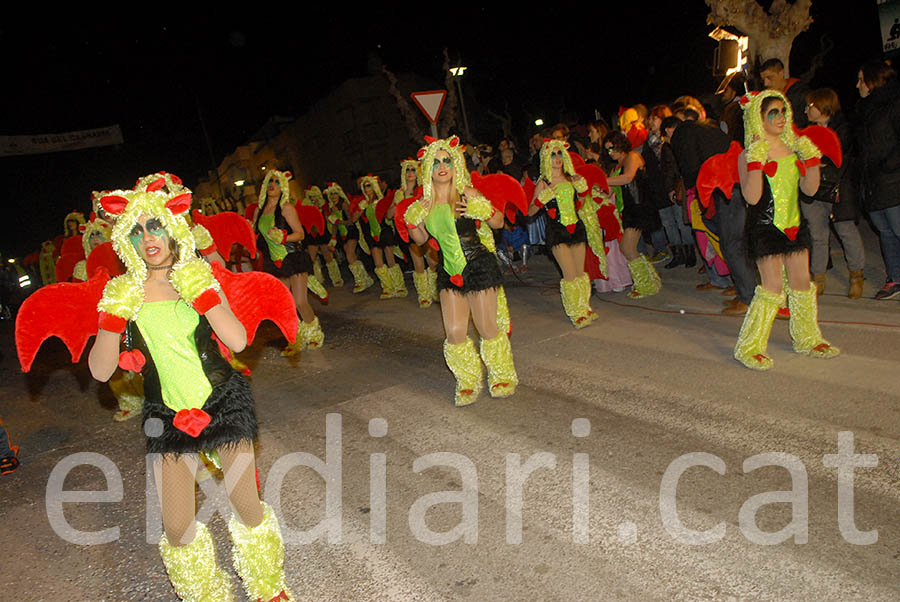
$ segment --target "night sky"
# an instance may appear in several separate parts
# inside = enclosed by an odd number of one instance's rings
[[[680,94],[709,95],[719,83],[710,73],[715,42],[708,37],[707,8],[703,0],[686,0],[661,7],[659,2],[595,2],[591,9],[541,2],[542,12],[523,10],[522,4],[463,10],[466,3],[370,4],[377,14],[315,6],[296,13],[268,9],[265,14],[228,20],[201,14],[142,11],[138,20],[76,19],[5,20],[0,26],[5,85],[0,122],[1,135],[51,134],[120,124],[125,142],[121,146],[1,158],[2,201],[8,226],[0,244],[2,255],[24,255],[62,231],[62,219],[72,208],[89,212],[91,190],[132,186],[137,177],[160,169],[177,173],[190,187],[275,115],[296,116],[347,78],[365,75],[374,55],[396,74],[415,73],[443,85],[443,47],[469,67],[462,83],[474,137],[496,143],[497,122],[485,115],[487,110],[511,115],[517,135],[525,137],[535,116],[549,124],[564,118],[591,119],[596,108],[608,117],[622,104],[669,102]],[[837,88],[844,106],[853,108],[855,75],[862,60],[879,55],[880,41],[875,0],[853,1],[853,13],[839,12],[838,3],[819,0],[813,4],[814,25],[794,42],[791,71],[805,70],[825,34],[836,43],[812,84]],[[202,134],[201,114],[210,138],[211,152]]]

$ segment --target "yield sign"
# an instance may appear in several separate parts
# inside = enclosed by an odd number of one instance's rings
[[[429,91],[415,92],[411,94],[412,99],[432,124],[436,123],[446,98],[447,90],[433,90]]]

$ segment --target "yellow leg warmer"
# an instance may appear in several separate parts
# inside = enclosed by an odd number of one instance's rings
[[[432,297],[433,302],[439,301],[439,292],[437,288],[437,273],[436,269],[426,268],[426,274],[428,275],[429,287]]]
[[[278,521],[271,508],[266,504],[261,502],[264,508],[263,520],[257,527],[250,528],[243,524],[233,512],[228,525],[233,545],[233,557],[235,570],[241,578],[248,598],[253,601],[295,600],[285,581],[284,568],[284,545]]]
[[[196,523],[196,534],[193,541],[186,545],[176,547],[169,544],[164,534],[158,546],[170,580],[179,598],[186,602],[230,602],[234,601],[230,577],[217,566],[213,540],[206,526],[201,523]]]
[[[406,297],[408,293],[402,269],[399,264],[396,264],[392,267],[388,268],[388,270],[394,290],[393,296],[398,297]]]
[[[382,265],[382,266],[375,268],[375,274],[378,278],[382,288],[382,292],[379,299],[388,299],[394,297],[394,290],[393,281],[386,265]]]
[[[420,273],[413,271],[413,281],[417,294],[419,306],[422,308],[426,308],[431,306],[433,302],[433,299],[430,287],[428,272],[424,271]]]
[[[307,288],[311,291],[318,297],[323,300],[328,299],[328,293],[321,281],[318,277],[312,274],[309,274],[307,280]]]
[[[817,288],[814,281],[807,290],[803,291],[788,289],[788,298],[790,313],[790,333],[793,340],[793,347],[796,352],[819,358],[829,358],[837,356],[840,352],[838,348],[830,345],[822,336],[817,321]]]
[[[582,328],[588,326],[593,321],[588,314],[589,307],[588,298],[584,296],[587,291],[589,296],[589,290],[585,291],[583,287],[580,279],[569,280],[560,280],[560,289],[563,305],[565,312],[576,328]]]
[[[302,319],[298,319],[298,328],[296,338],[294,343],[289,343],[281,352],[282,357],[292,357],[296,355],[306,347],[306,343],[303,336],[304,332]]]
[[[766,354],[767,343],[775,316],[784,299],[784,293],[773,293],[768,291],[761,286],[757,286],[753,298],[745,316],[734,351],[734,357],[748,368],[759,370],[769,370],[774,363]]]
[[[321,348],[324,342],[324,335],[317,316],[313,321],[308,323],[301,320],[299,324],[298,333],[298,340],[302,340],[303,347],[307,347],[311,350]]]
[[[341,287],[344,285],[339,265],[336,259],[332,259],[331,261],[326,262],[326,267],[330,278],[335,287]]]
[[[481,361],[471,338],[467,338],[463,343],[451,344],[445,340],[444,345],[444,355],[446,363],[457,380],[455,398],[455,406],[462,406],[475,402],[482,387],[483,374]]]
[[[364,291],[373,285],[374,285],[374,281],[369,275],[361,261],[357,260],[356,262],[349,264],[349,268],[354,278],[354,284],[353,293],[359,293]]]
[[[109,384],[111,390],[117,399],[119,408],[112,418],[116,421],[124,421],[140,415],[144,401],[142,376],[138,373],[124,371],[117,369]]]
[[[320,260],[317,254],[313,261],[313,273],[316,278],[320,283],[324,284],[325,281]]]
[[[633,284],[632,291],[628,294],[632,298],[641,298],[658,293],[661,288],[661,280],[653,265],[649,262],[645,256],[641,256],[628,262],[627,265],[633,280]]]
[[[587,273],[585,273],[576,280],[581,288],[579,294],[579,298],[583,300],[583,314],[587,316],[590,320],[592,322],[598,318],[597,314],[592,309],[590,305],[590,300],[592,288],[591,285],[591,281]]]
[[[491,397],[506,397],[513,394],[518,383],[518,378],[515,370],[510,343],[505,331],[492,339],[482,339],[480,348],[481,356],[487,369]]]
[[[511,320],[504,286],[499,286],[497,290],[497,325],[500,332],[510,335],[511,333]]]

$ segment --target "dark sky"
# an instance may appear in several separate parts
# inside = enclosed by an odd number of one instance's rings
[[[444,46],[469,67],[463,85],[475,136],[493,140],[495,123],[483,115],[488,110],[510,114],[522,135],[535,115],[550,123],[564,117],[591,119],[595,108],[609,116],[620,105],[669,101],[680,94],[709,95],[718,82],[710,75],[714,42],[708,38],[707,7],[702,0],[662,4],[637,0],[617,3],[595,2],[589,10],[560,3],[540,3],[541,11],[525,12],[520,4],[468,10],[464,3],[371,4],[374,15],[319,3],[300,12],[279,12],[269,6],[264,14],[230,20],[150,9],[129,20],[41,17],[39,21],[7,20],[0,26],[0,47],[5,85],[0,116],[0,135],[59,133],[119,124],[126,142],[120,146],[0,159],[0,175],[5,183],[0,200],[13,226],[0,242],[0,253],[24,255],[62,231],[62,218],[72,209],[88,211],[90,190],[131,186],[137,177],[160,169],[176,173],[190,186],[275,115],[296,116],[347,78],[364,75],[374,53],[395,73],[413,72],[441,83]],[[835,86],[846,104],[852,104],[856,69],[862,60],[878,54],[880,41],[874,0],[859,0],[850,14],[836,13],[838,3],[819,0],[813,5],[814,26],[795,40],[791,66],[806,68],[824,33],[836,42],[814,84]],[[202,114],[212,146],[211,159],[198,115]]]

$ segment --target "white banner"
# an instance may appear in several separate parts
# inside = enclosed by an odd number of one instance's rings
[[[883,46],[883,51],[887,56],[900,48],[900,3],[896,0],[879,0],[878,7]]]
[[[0,136],[0,156],[24,155],[56,152],[119,144],[124,142],[119,124],[106,127],[80,131],[52,134],[12,136]]]

